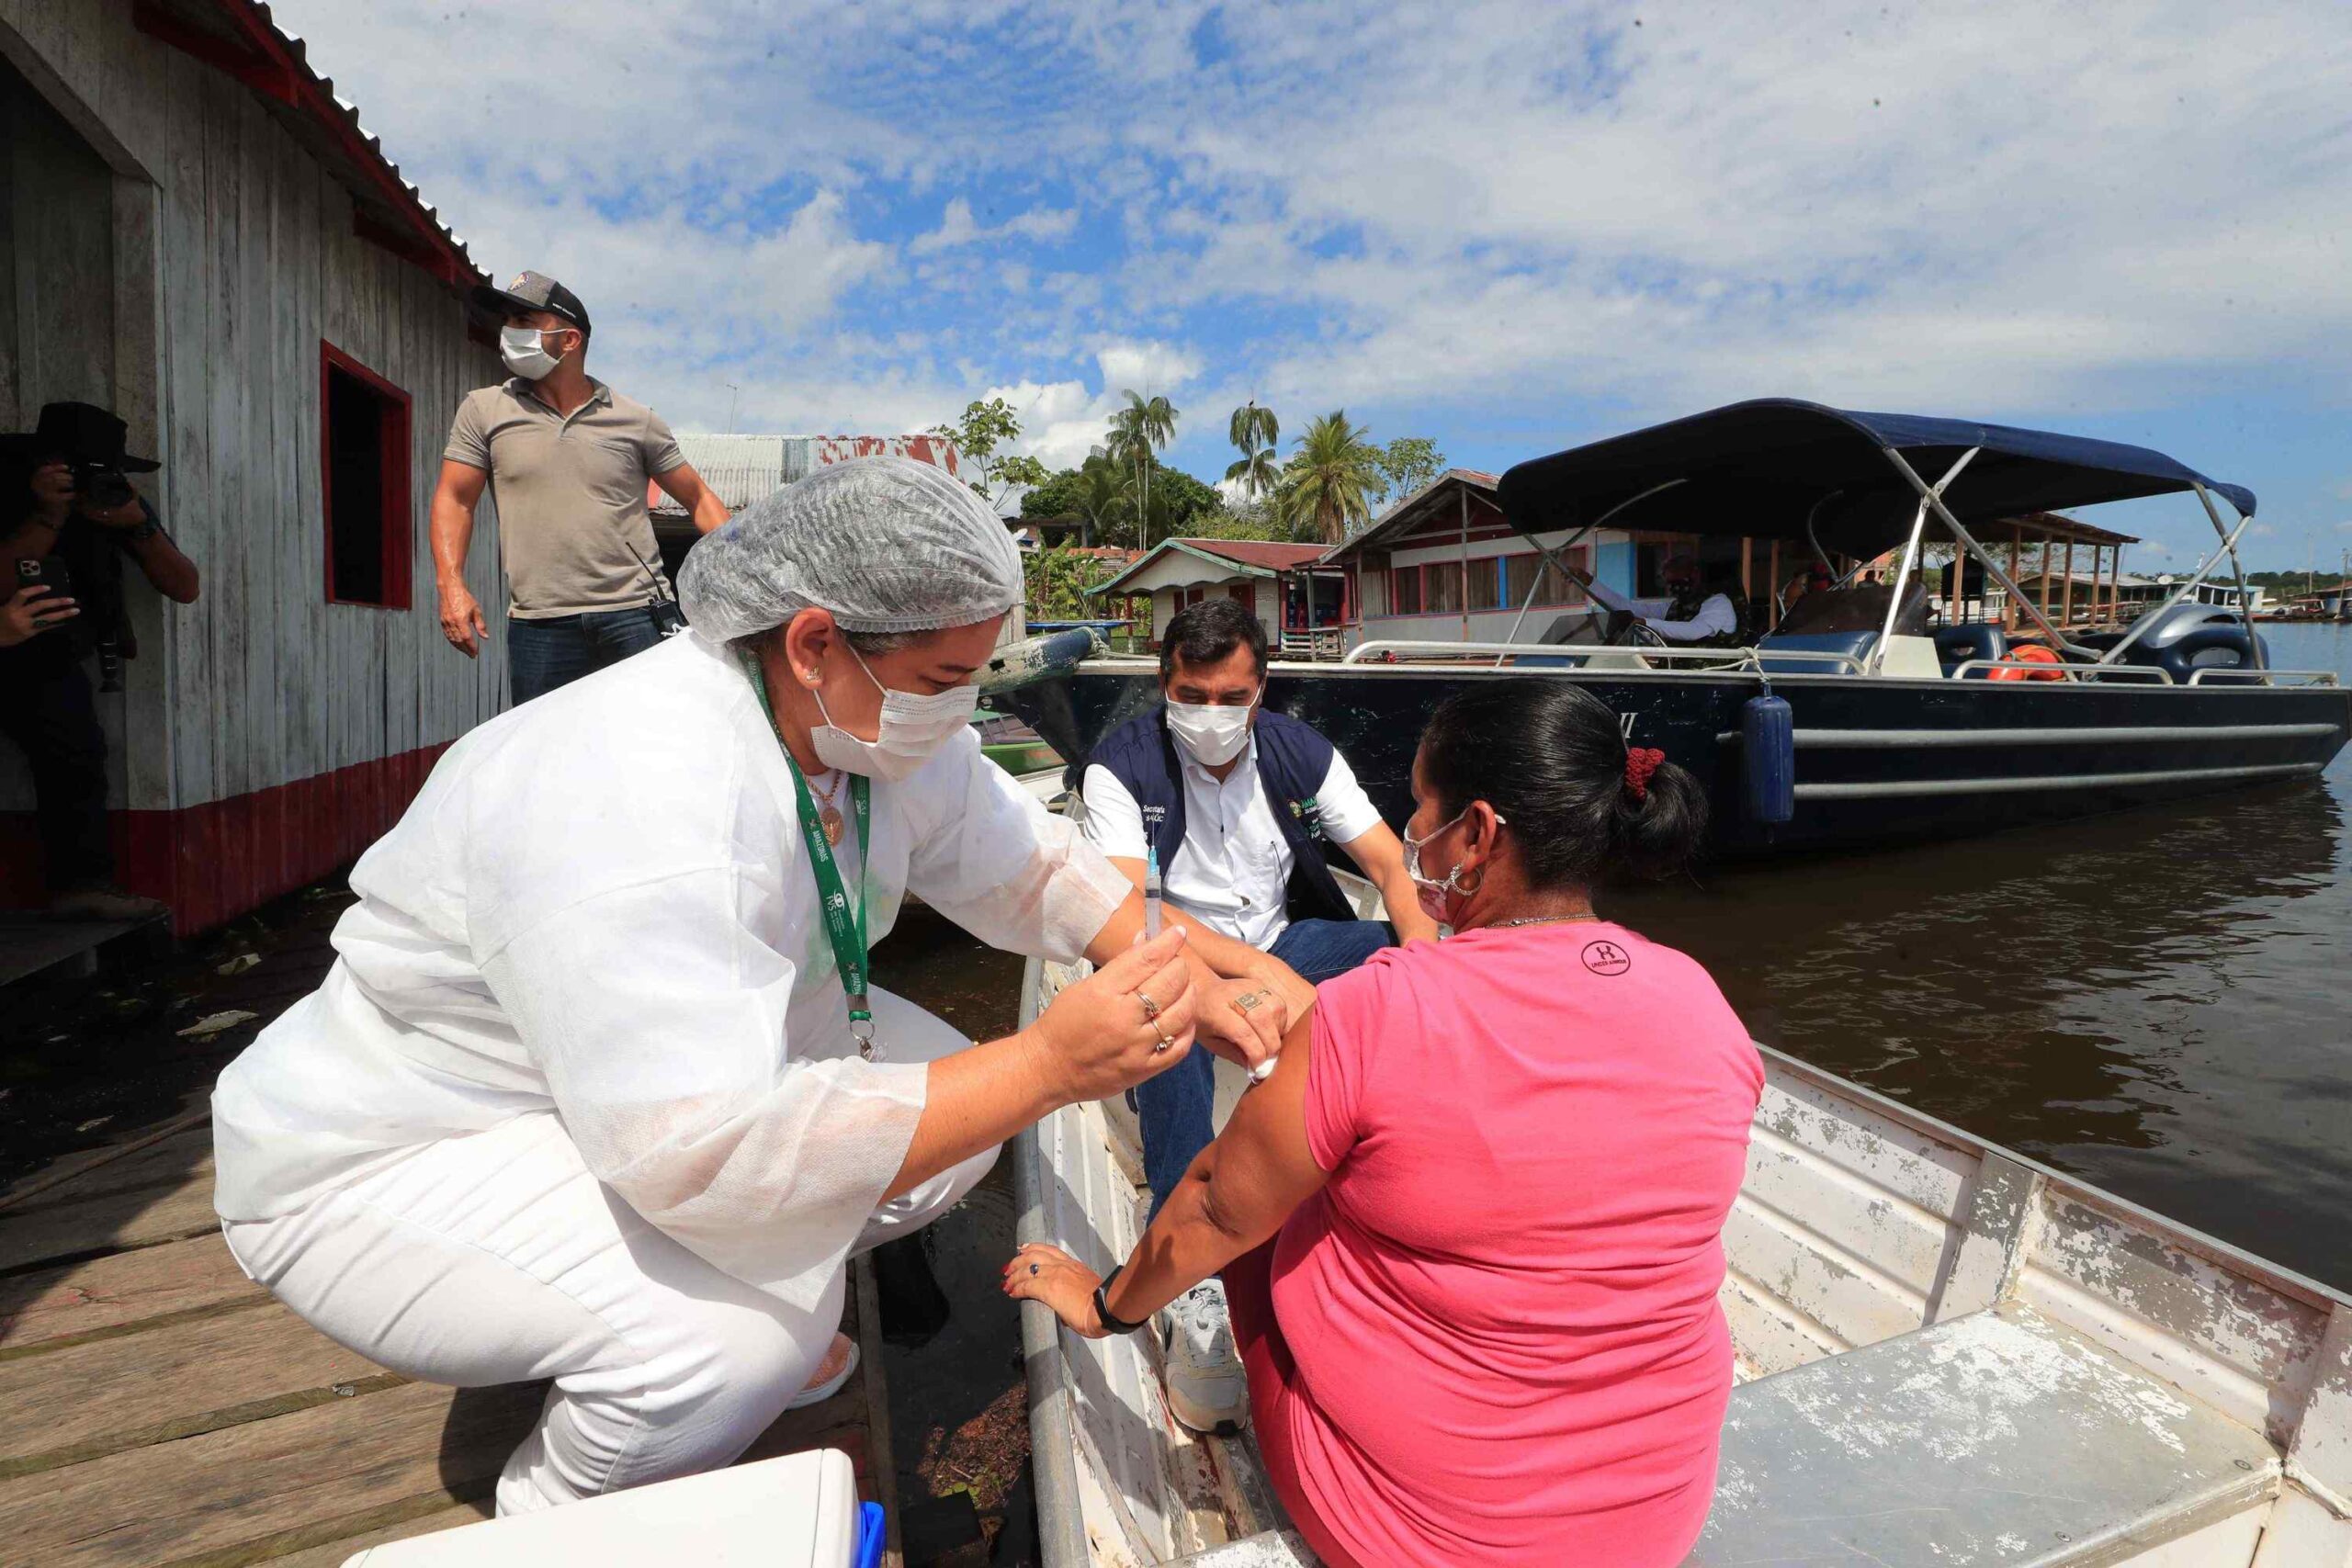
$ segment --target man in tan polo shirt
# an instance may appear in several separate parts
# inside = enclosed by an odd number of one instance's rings
[[[586,375],[584,358],[592,329],[586,309],[568,288],[543,275],[525,271],[506,289],[477,287],[474,304],[504,318],[500,351],[514,378],[468,395],[454,422],[432,508],[431,531],[443,627],[450,644],[472,658],[488,634],[487,623],[462,577],[478,504],[486,485],[494,491],[510,598],[508,647],[512,699],[517,705],[654,645],[675,617],[673,596],[661,566],[647,504],[649,478],[688,511],[697,530],[706,534],[728,521],[728,510],[684,459],[669,428],[657,413]]]

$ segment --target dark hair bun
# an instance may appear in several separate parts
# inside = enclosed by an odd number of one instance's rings
[[[1583,688],[1565,680],[1511,676],[1468,684],[1439,705],[1420,741],[1421,770],[1447,817],[1483,798],[1510,825],[1532,883],[1541,888],[1588,886],[1616,877],[1653,879],[1671,874],[1688,863],[1704,839],[1708,815],[1706,793],[1695,776],[1669,761],[1634,769],[1648,775],[1638,783],[1629,777],[1629,750],[1618,715]]]

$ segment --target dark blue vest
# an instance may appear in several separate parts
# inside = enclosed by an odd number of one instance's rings
[[[1253,727],[1260,778],[1276,822],[1291,851],[1294,866],[1284,895],[1290,919],[1354,919],[1357,914],[1332,874],[1324,853],[1325,838],[1317,796],[1334,758],[1334,746],[1306,724],[1272,711],[1261,711]],[[1156,850],[1163,878],[1183,846],[1186,829],[1185,799],[1177,745],[1166,724],[1164,705],[1158,705],[1110,731],[1097,745],[1088,762],[1106,768],[1127,790],[1140,807],[1147,836]]]

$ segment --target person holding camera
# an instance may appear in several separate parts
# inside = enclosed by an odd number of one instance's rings
[[[194,603],[199,592],[198,569],[177,547],[126,476],[154,471],[159,464],[125,454],[125,423],[93,404],[61,402],[44,406],[33,434],[0,438],[0,730],[24,753],[32,773],[52,913],[66,919],[143,919],[164,912],[162,904],[119,889],[107,826],[106,744],[85,662],[96,653],[105,669],[137,651],[123,609],[123,562],[128,559],[156,591],[178,604]]]
[[[476,512],[485,487],[494,490],[509,594],[508,649],[512,701],[518,705],[643,650],[684,626],[662,570],[647,505],[650,480],[687,509],[698,532],[707,534],[729,520],[726,506],[686,462],[666,423],[649,407],[616,393],[583,369],[591,326],[587,310],[571,290],[541,274],[523,272],[504,290],[479,285],[471,294],[477,309],[504,317],[500,353],[513,378],[467,395],[454,422],[431,508],[431,533],[443,632],[452,646],[472,658],[489,631],[480,605],[462,578]]]

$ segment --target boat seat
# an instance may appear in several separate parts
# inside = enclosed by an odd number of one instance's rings
[[[1954,1563],[2047,1568],[2116,1562],[2259,1506],[2278,1489],[2279,1459],[2261,1436],[2104,1351],[2082,1336],[2014,1304],[1947,1321],[1736,1388],[1726,1419],[1713,1512],[1686,1568],[1749,1564],[1949,1568]]]
[[[1844,631],[1804,633],[1775,633],[1761,638],[1758,645],[1762,671],[1769,674],[1849,674],[1853,671],[1830,660],[1815,659],[1772,659],[1773,649],[1843,654],[1861,661],[1879,639],[1876,628]]]
[[[2007,659],[2010,648],[2005,628],[1996,623],[1972,623],[1941,627],[1933,634],[1937,655],[1947,676],[1962,663],[1973,660]],[[1990,671],[1971,671],[1970,679],[1985,679]]]

